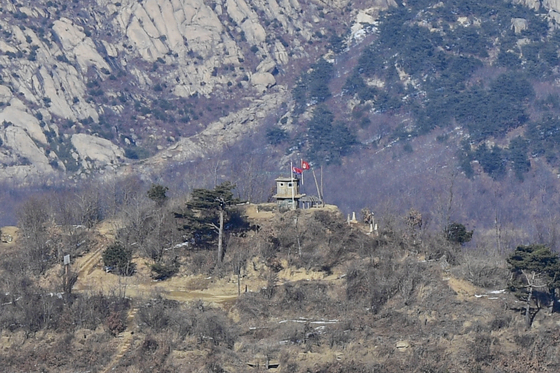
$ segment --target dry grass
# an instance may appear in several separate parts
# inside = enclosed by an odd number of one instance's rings
[[[367,236],[354,226],[348,226],[339,212],[323,210],[299,211],[299,221],[307,236],[300,239],[303,251],[301,259],[297,254],[295,237],[290,231],[294,216],[292,212],[267,216],[268,212],[247,214],[261,229],[231,241],[224,264],[206,273],[194,275],[184,265],[179,274],[165,281],[152,281],[147,259],[134,257],[138,272],[132,277],[120,277],[104,271],[95,250],[78,259],[74,265],[83,269],[74,290],[83,298],[99,293],[130,297],[138,314],[128,322],[122,339],[111,337],[104,322],[96,330],[77,329],[70,344],[71,361],[58,358],[39,363],[47,369],[65,372],[76,358],[87,359],[99,372],[110,367],[116,372],[160,371],[165,372],[200,371],[262,371],[266,362],[279,365],[277,372],[466,372],[493,372],[492,367],[499,366],[502,372],[519,372],[520,361],[527,362],[528,371],[554,371],[558,363],[554,353],[540,354],[541,350],[552,351],[560,350],[560,342],[549,334],[560,320],[556,314],[538,313],[532,330],[525,331],[515,298],[507,293],[496,294],[474,284],[463,274],[473,270],[473,257],[456,256],[460,262],[456,267],[440,260],[425,261],[423,252],[417,253],[397,231],[383,238]],[[38,359],[29,355],[34,348],[40,355],[62,346],[63,333],[48,331],[31,340],[21,331],[2,332],[0,360],[7,366],[27,365],[20,358]],[[237,281],[231,259],[246,253],[240,278],[242,295],[237,297]],[[24,345],[17,359],[9,357],[17,346]],[[442,242],[435,240],[423,244],[437,249]],[[93,352],[105,353],[105,357],[93,357]],[[96,230],[110,234],[110,227]],[[210,258],[214,252],[200,252]],[[44,278],[56,278],[50,272]],[[281,241],[276,247],[274,239]]]

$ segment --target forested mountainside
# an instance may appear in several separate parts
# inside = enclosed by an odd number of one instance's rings
[[[292,138],[275,128],[267,134],[272,142],[284,141],[290,151],[299,151],[316,163],[343,165],[330,168],[328,184],[338,205],[359,209],[358,195],[362,206],[372,205],[378,210],[405,209],[413,205],[430,214],[436,227],[451,219],[466,221],[473,227],[500,229],[505,227],[520,239],[538,238],[549,242],[554,241],[557,199],[558,149],[558,63],[559,35],[554,14],[535,3],[530,7],[510,2],[444,1],[412,1],[381,12],[375,24],[369,26],[375,36],[359,52],[351,48],[328,60],[319,60],[310,70],[301,75],[292,91],[296,103],[291,113],[297,125]]]
[[[558,51],[560,36],[556,24],[560,7],[554,2],[467,1],[359,2],[267,2],[107,1],[78,2],[3,2],[0,39],[1,61],[0,156],[3,220],[14,223],[13,211],[20,195],[35,191],[35,187],[75,188],[83,178],[108,179],[134,175],[146,181],[163,183],[177,193],[230,180],[238,185],[239,198],[261,202],[271,197],[272,178],[288,171],[290,161],[308,160],[316,171],[323,165],[325,197],[348,213],[366,207],[376,211],[407,211],[412,205],[426,214],[437,230],[451,220],[462,221],[470,226],[553,241],[558,202]],[[303,192],[316,195],[313,182],[307,182]]]

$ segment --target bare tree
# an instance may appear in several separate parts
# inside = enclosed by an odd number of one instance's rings
[[[79,213],[79,217],[80,223],[90,229],[100,220],[101,216],[100,202],[99,189],[95,187],[89,187],[84,189],[77,193],[76,198],[77,196],[76,202]]]
[[[43,273],[48,266],[49,261],[53,259],[51,255],[53,243],[50,239],[52,233],[53,223],[48,201],[46,197],[41,198],[37,197],[31,197],[20,206],[17,211],[18,223],[20,230],[20,235],[30,268],[35,273]]]

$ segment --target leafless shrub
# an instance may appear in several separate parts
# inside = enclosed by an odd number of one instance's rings
[[[511,315],[497,315],[490,323],[490,328],[493,332],[494,331],[502,329],[505,329],[509,327],[512,321],[512,319]]]
[[[470,282],[477,286],[485,288],[506,288],[509,272],[504,259],[486,255],[478,250],[463,253],[460,265],[452,269],[453,274]]]
[[[205,274],[210,273],[215,266],[215,253],[212,251],[204,250],[200,250],[192,254],[185,267],[195,275],[200,274]]]
[[[455,265],[459,264],[459,247],[451,243],[439,232],[428,234],[426,234],[423,242],[422,243],[422,250],[425,255],[427,260],[444,260],[451,265]]]
[[[198,315],[197,322],[193,332],[197,337],[200,343],[207,343],[218,346],[223,345],[231,349],[233,346],[237,337],[237,330],[224,315],[215,311],[211,310],[202,313]]]
[[[260,289],[260,293],[267,299],[271,299],[274,295],[276,291],[276,284],[278,280],[278,276],[276,272],[272,270],[270,270],[266,275],[267,283],[266,287]]]
[[[145,324],[153,330],[165,330],[169,328],[171,323],[173,313],[177,311],[179,304],[175,301],[163,299],[159,296],[142,305],[139,309],[138,315],[141,322]]]
[[[281,332],[280,339],[288,341],[293,344],[300,344],[304,343],[305,339],[305,331],[304,325],[298,323],[294,323],[290,322],[281,328]]]
[[[528,350],[532,348],[535,342],[535,336],[533,335],[526,334],[522,334],[520,335],[515,335],[514,338],[515,343],[524,349]]]
[[[256,241],[255,246],[259,248],[259,252],[262,257],[265,261],[271,260],[271,259],[276,257],[276,256],[279,251],[281,245],[281,241],[285,242],[287,237],[283,237],[279,238],[271,235],[267,237]]]
[[[170,373],[174,371],[168,364],[167,359],[172,350],[169,342],[169,335],[164,333],[156,336],[152,335],[147,335],[137,349],[128,355],[119,362],[119,367],[134,367],[135,371],[154,371]]]
[[[491,363],[494,357],[493,347],[500,342],[498,339],[487,334],[477,334],[473,342],[471,343],[470,348],[472,354],[475,361],[479,363]]]
[[[106,320],[106,325],[111,335],[115,336],[122,332],[126,329],[126,315],[121,311],[112,311],[109,315]]]
[[[351,330],[345,328],[344,326],[336,325],[328,330],[327,339],[329,347],[332,349],[336,347],[344,348],[352,339]]]
[[[422,274],[421,276],[422,269],[419,265],[415,260],[409,259],[402,263],[400,270],[398,282],[397,286],[398,288],[398,293],[401,297],[405,305],[409,305],[413,298],[414,291],[419,283],[422,281]]]
[[[113,313],[112,323],[118,326],[119,321],[124,325],[126,318],[126,313],[130,306],[130,301],[125,298],[100,295],[80,295],[74,299],[69,309],[72,315],[73,321],[77,328],[85,328],[93,330],[103,323],[108,323],[107,318]]]
[[[244,320],[251,320],[263,318],[269,315],[268,309],[269,305],[263,301],[261,295],[256,293],[243,293],[237,300],[236,307],[241,314]],[[270,299],[264,293],[266,299]]]
[[[398,277],[394,273],[390,273],[390,268],[385,265],[376,267],[373,265],[364,266],[362,263],[358,264],[354,263],[349,269],[346,276],[346,290],[347,296],[350,301],[365,301],[373,313],[378,313],[382,307],[398,290]]]
[[[283,300],[282,304],[289,307],[298,307],[298,308],[302,307],[303,303],[306,299],[306,295],[301,286],[299,286],[289,283],[288,283],[283,286]]]
[[[284,349],[280,355],[279,364],[280,362],[280,371],[283,373],[287,373],[298,372],[298,365],[296,361],[294,361],[294,356],[295,354],[289,349]]]
[[[142,341],[141,351],[145,353],[152,353],[157,350],[158,346],[158,342],[151,336],[150,335],[145,338],[143,342]]]

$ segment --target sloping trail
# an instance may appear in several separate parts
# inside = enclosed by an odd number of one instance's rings
[[[144,299],[152,297],[156,294],[164,298],[181,302],[200,300],[218,305],[237,300],[237,286],[233,283],[212,282],[208,276],[174,278],[163,282],[153,281],[150,276],[150,272],[143,259],[134,259],[138,272],[132,277],[123,277],[105,272],[102,261],[102,253],[113,241],[114,233],[108,227],[97,227],[93,235],[95,242],[91,251],[75,261],[74,267],[78,274],[77,280],[73,288],[74,293],[111,293],[133,299]],[[131,349],[138,337],[134,332],[137,324],[136,318],[139,308],[133,304],[127,315],[126,330],[117,336],[118,343],[115,347],[116,351],[111,360],[100,372],[107,373],[112,372],[119,364],[121,360]]]
[[[95,246],[91,253],[88,254],[83,262],[79,266],[78,275],[78,279],[83,278],[92,272],[96,264],[98,264],[101,260],[103,251],[107,246],[100,242],[96,242]]]
[[[134,332],[135,318],[137,313],[139,309],[136,307],[134,307],[129,310],[127,317],[127,325],[126,330],[116,337],[121,339],[117,352],[113,357],[111,361],[107,366],[102,372],[107,373],[111,372],[130,349],[133,343],[134,339]]]

